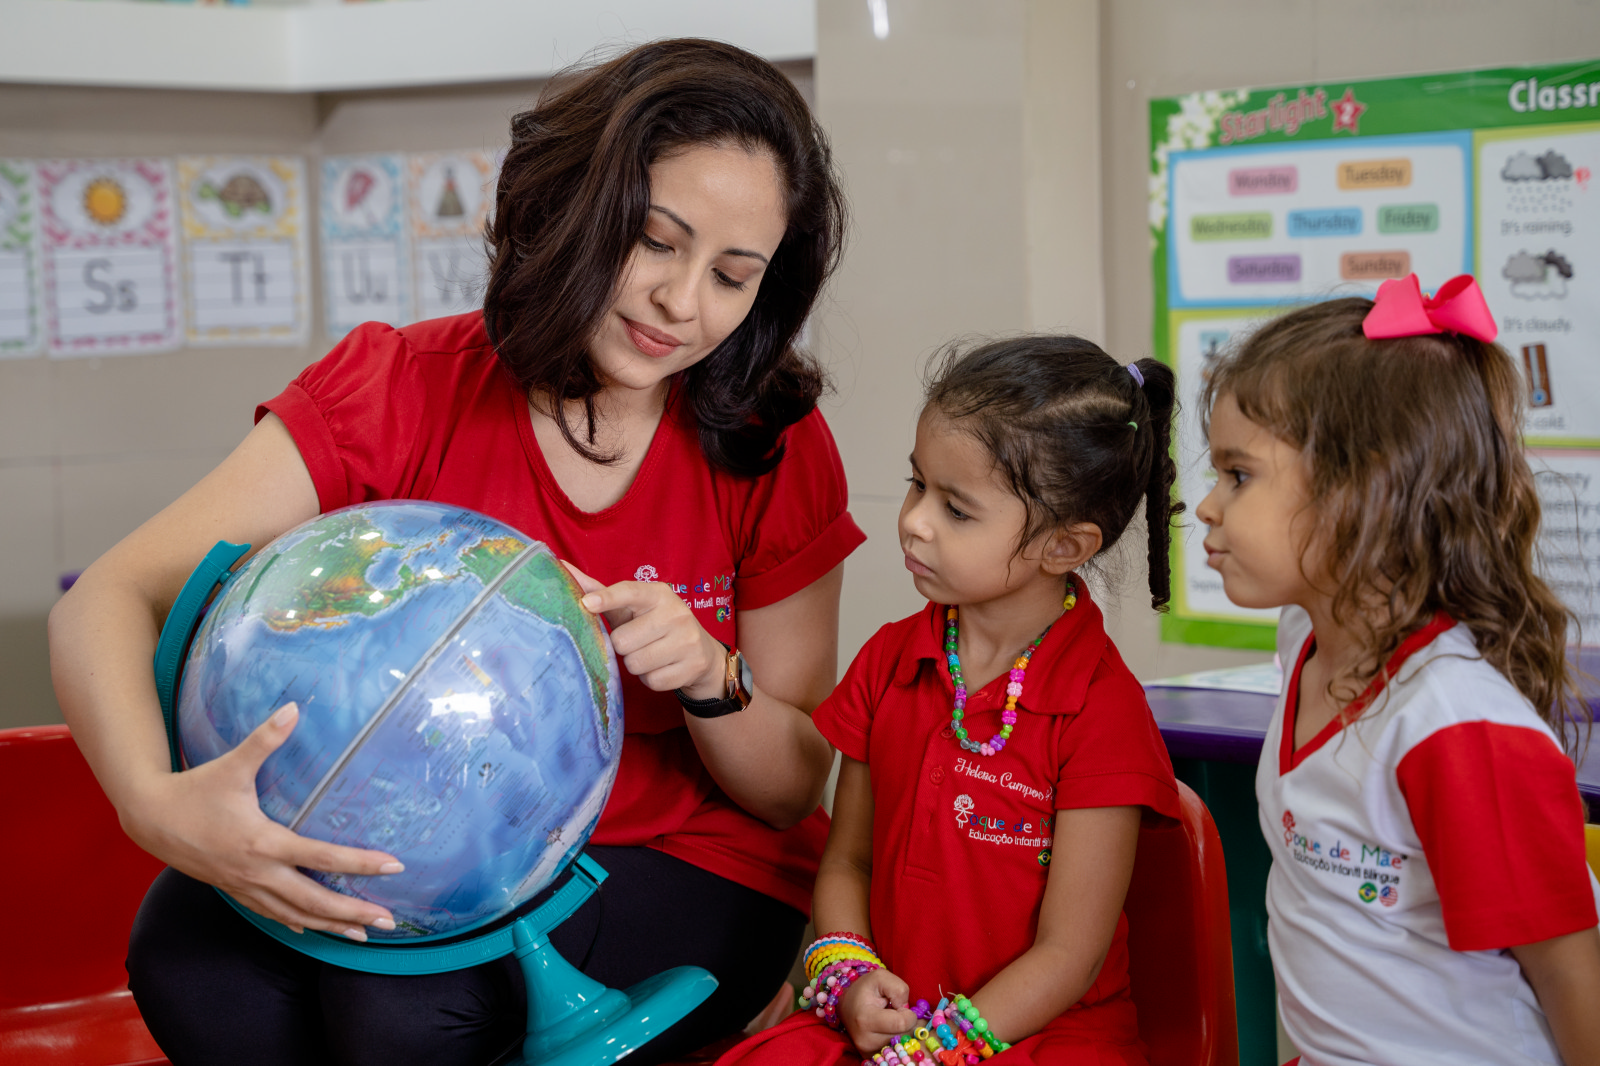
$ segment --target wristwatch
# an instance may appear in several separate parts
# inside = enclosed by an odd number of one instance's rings
[[[681,689],[675,691],[676,696],[688,714],[701,718],[715,718],[743,710],[753,699],[753,681],[749,665],[741,653],[724,644],[727,653],[725,695],[719,698],[695,699],[686,696]]]

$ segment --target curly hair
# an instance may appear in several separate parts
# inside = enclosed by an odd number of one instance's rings
[[[1319,574],[1305,577],[1331,589],[1333,619],[1357,633],[1363,651],[1357,664],[1334,682],[1356,689],[1379,671],[1405,638],[1441,610],[1468,627],[1483,658],[1510,680],[1565,743],[1564,722],[1581,704],[1574,672],[1566,657],[1566,632],[1577,620],[1536,571],[1536,552],[1541,510],[1535,480],[1520,443],[1525,382],[1513,361],[1501,346],[1450,333],[1369,341],[1361,329],[1372,300],[1344,298],[1311,305],[1270,321],[1210,367],[1202,396],[1203,422],[1223,395],[1231,396],[1244,416],[1301,452],[1309,467],[1309,537],[1317,537]]]
[[[954,344],[937,357],[926,386],[926,404],[969,433],[985,447],[1027,511],[1018,549],[1042,534],[1075,522],[1091,522],[1102,531],[1101,554],[1116,544],[1144,500],[1148,533],[1149,588],[1154,609],[1164,610],[1170,597],[1170,542],[1172,521],[1185,507],[1171,496],[1177,468],[1171,456],[1172,425],[1176,406],[1175,376],[1168,366],[1150,358],[1135,363],[1139,378],[1092,342],[1075,336],[1039,334],[990,341],[968,349]]]
[[[570,445],[593,462],[612,461],[592,448],[598,378],[587,351],[592,334],[612,304],[619,278],[643,233],[650,201],[649,166],[667,155],[697,145],[733,145],[770,155],[783,188],[786,229],[745,319],[711,354],[682,374],[681,385],[708,460],[727,472],[751,477],[771,469],[782,457],[782,432],[813,409],[827,382],[819,363],[794,345],[806,317],[842,253],[847,211],[826,138],[795,86],[770,63],[737,47],[713,41],[680,38],[643,45],[601,64],[560,74],[533,109],[514,116],[488,237],[491,265],[484,306],[485,325],[502,362],[524,391],[542,393],[557,402],[584,401],[591,441],[580,441],[563,418],[557,420]]]

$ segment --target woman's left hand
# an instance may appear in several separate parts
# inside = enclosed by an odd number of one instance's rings
[[[607,586],[564,562],[584,593],[581,604],[591,612],[603,615],[611,628],[612,645],[623,667],[654,691],[681,690],[692,699],[720,698],[725,692],[726,649],[704,629],[681,598],[662,582],[626,581]]]

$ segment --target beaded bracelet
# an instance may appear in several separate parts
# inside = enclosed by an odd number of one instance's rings
[[[804,966],[808,979],[813,978],[830,964],[850,959],[869,962],[882,966],[882,962],[870,941],[853,933],[838,932],[824,935],[813,942],[806,952]]]
[[[854,981],[866,973],[881,968],[878,963],[855,960],[844,960],[830,965],[808,984],[802,993],[799,1002],[800,1010],[814,1010],[827,1026],[841,1032],[845,1031],[845,1025],[839,1020],[837,1011],[839,1001]]]
[[[968,998],[959,994],[951,999],[941,999],[937,1007],[930,1006],[926,1000],[918,1000],[912,1010],[923,1024],[887,1045],[868,1060],[878,1066],[918,1066],[935,1062],[947,1066],[973,1066],[1012,1046],[1001,1041],[990,1032],[987,1023]]]

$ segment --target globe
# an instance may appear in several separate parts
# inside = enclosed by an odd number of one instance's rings
[[[274,539],[228,580],[193,635],[175,701],[181,762],[192,768],[230,751],[285,702],[297,702],[301,717],[287,741],[263,763],[255,783],[266,815],[309,838],[393,853],[406,867],[402,873],[368,878],[306,870],[325,887],[387,906],[395,918],[395,931],[368,930],[373,939],[421,941],[461,935],[494,922],[538,895],[579,854],[600,816],[617,774],[623,728],[620,678],[610,642],[598,619],[581,607],[577,585],[546,546],[491,518],[459,507],[416,500],[353,505],[321,516]]]

